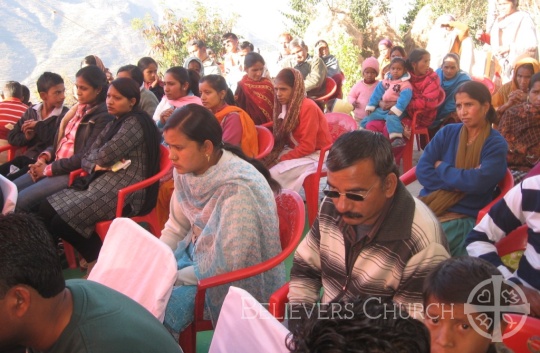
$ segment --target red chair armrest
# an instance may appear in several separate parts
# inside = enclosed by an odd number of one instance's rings
[[[498,185],[500,189],[500,194],[488,204],[481,209],[477,215],[476,224],[478,224],[482,219],[489,211],[493,205],[502,199],[504,196],[514,185],[513,176],[508,168],[504,177],[502,181]]]
[[[118,199],[116,213],[116,217],[122,217],[122,213],[124,206],[126,196],[134,192],[145,188],[157,182],[162,178],[168,173],[171,166],[172,165],[170,160],[168,160],[167,166],[161,169],[158,173],[151,177],[143,180],[139,182],[121,189],[118,192]]]
[[[82,169],[78,169],[71,172],[70,171],[69,177],[68,186],[71,186],[74,180],[78,177],[87,175],[87,173]]]
[[[0,153],[6,151],[8,152],[7,161],[11,161],[14,157],[15,159],[15,153],[20,149],[23,151],[27,150],[26,149],[26,147],[22,146],[24,147],[9,145],[10,144],[3,146],[0,147]]]
[[[416,173],[416,167],[414,167],[410,169],[402,175],[400,176],[400,180],[406,185],[408,185],[412,183],[417,180]]]
[[[269,300],[269,305],[268,309],[271,314],[277,319],[281,321],[285,319],[285,311],[286,313],[285,307],[288,302],[289,283],[287,282],[280,288],[272,294]]]

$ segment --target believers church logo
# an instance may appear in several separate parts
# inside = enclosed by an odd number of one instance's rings
[[[464,309],[473,328],[476,332],[485,337],[490,339],[494,342],[501,342],[517,333],[522,328],[526,321],[526,317],[530,312],[530,306],[522,289],[517,285],[511,281],[507,281],[500,275],[496,275],[489,279],[481,282],[471,291]],[[505,322],[508,327],[504,330],[501,320]],[[510,313],[521,314],[520,316],[510,315]]]

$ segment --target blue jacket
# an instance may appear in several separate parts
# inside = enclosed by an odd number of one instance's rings
[[[479,210],[485,206],[492,200],[494,189],[498,182],[502,180],[506,172],[507,164],[506,160],[508,144],[499,132],[492,129],[490,135],[486,140],[482,149],[480,159],[480,167],[473,169],[459,169],[455,167],[455,162],[462,123],[447,125],[440,130],[426,147],[417,165],[416,172],[417,178],[423,187],[419,196],[424,196],[439,189],[448,190],[459,190],[465,192],[466,196],[448,210],[454,212],[463,214],[476,218]],[[436,169],[433,165],[438,161],[443,161]]]

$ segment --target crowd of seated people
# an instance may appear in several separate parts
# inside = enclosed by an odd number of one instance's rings
[[[97,260],[104,240],[95,231],[96,223],[115,218],[119,190],[159,173],[160,144],[168,148],[172,167],[167,178],[128,196],[122,216],[145,215],[155,208],[161,229],[161,240],[175,252],[178,274],[167,308],[164,326],[177,335],[192,322],[197,286],[199,280],[263,262],[281,252],[275,195],[283,188],[299,191],[306,176],[315,171],[321,149],[333,143],[324,113],[313,99],[325,94],[327,78],[342,74],[336,56],[330,54],[327,40],[316,42],[313,56],[304,40],[281,33],[279,59],[268,64],[249,41],[241,41],[233,32],[222,36],[225,54],[220,63],[211,58],[202,39],[189,41],[183,66],[164,68],[161,80],[157,61],[145,56],[134,65],[121,66],[115,79],[97,55],[87,55],[75,77],[76,105],[64,108],[65,87],[61,76],[45,71],[36,84],[42,103],[22,109],[22,89],[11,83],[4,88],[4,103],[19,104],[20,114],[3,127],[8,144],[26,148],[20,155],[0,166],[0,173],[15,182],[18,190],[17,212],[37,213],[55,242],[61,239],[72,245],[84,260],[89,274]],[[294,303],[347,300],[375,295],[404,304],[421,303],[423,289],[425,305],[435,301],[464,303],[464,299],[444,296],[449,290],[434,288],[438,279],[456,266],[486,268],[481,262],[446,264],[445,258],[465,256],[475,247],[466,248],[466,237],[474,227],[479,210],[492,201],[495,188],[510,167],[516,183],[538,162],[540,141],[536,136],[540,89],[539,62],[529,57],[515,63],[512,80],[492,97],[487,88],[460,69],[460,56],[450,51],[437,63],[430,62],[431,53],[421,47],[408,52],[384,38],[378,44],[379,58],[367,57],[361,65],[362,79],[347,93],[360,129],[381,132],[385,137],[365,131],[349,133],[335,142],[329,154],[328,181],[317,219],[294,257],[289,298]],[[415,171],[423,190],[415,199],[401,182],[395,165],[411,135],[411,118],[416,115],[416,126],[429,128],[431,135]],[[238,284],[264,303],[286,280],[284,264]],[[254,159],[259,153],[256,125],[264,125],[271,128],[275,144],[269,155],[260,161]],[[207,291],[206,304],[213,322],[217,321],[227,285]],[[294,351],[309,351],[308,331],[294,330],[288,348]],[[431,349],[441,343],[436,340],[441,325],[424,320],[431,334]],[[489,351],[491,342],[475,338],[480,351]],[[79,169],[85,171],[70,185],[70,173]],[[383,261],[398,253],[394,265],[385,266]],[[425,327],[409,328],[427,339]],[[352,251],[340,248],[350,244]],[[384,257],[374,261],[376,253]]]

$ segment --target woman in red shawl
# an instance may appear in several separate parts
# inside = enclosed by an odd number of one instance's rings
[[[420,111],[417,115],[417,127],[426,127],[430,126],[436,117],[437,113],[437,108],[441,86],[440,80],[438,76],[430,67],[430,53],[424,49],[414,49],[409,55],[407,61],[408,69],[411,76],[409,81],[413,88],[413,96],[406,110],[409,117],[412,117],[415,112]]]
[[[273,110],[274,106],[274,88],[272,82],[267,78],[262,76],[265,70],[265,62],[263,58],[259,53],[251,52],[245,56],[244,63],[244,69],[246,74],[238,84],[237,89],[235,94],[238,106],[247,112],[257,126],[272,121]]]

